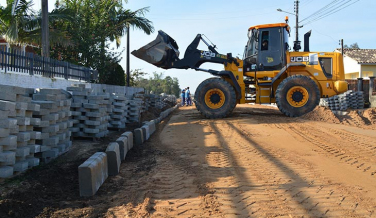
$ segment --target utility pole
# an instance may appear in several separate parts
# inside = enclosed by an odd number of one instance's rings
[[[42,10],[42,56],[44,57],[48,57],[50,56],[49,33],[49,28],[48,9],[48,0],[41,0]]]
[[[343,43],[343,39],[341,39],[340,42],[341,47],[341,51],[342,57],[344,55],[344,51],[343,48],[344,50]]]
[[[295,5],[295,9],[296,23],[296,35],[293,49],[295,50],[293,51],[299,51],[301,48],[301,44],[300,46],[301,42],[300,43],[298,35],[299,21],[298,17],[299,13],[299,0],[295,0],[297,1],[294,1]]]
[[[127,80],[126,78],[127,86],[128,87],[130,86],[129,82],[130,84],[130,56],[129,58],[130,54],[130,31],[129,24],[127,24],[127,55],[126,62],[127,66],[126,69]]]

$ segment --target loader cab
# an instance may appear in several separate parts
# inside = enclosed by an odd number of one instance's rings
[[[286,23],[279,23],[275,24],[270,24],[254,26],[249,28],[248,35],[248,42],[245,48],[244,57],[244,72],[257,71],[266,71],[281,70],[286,64],[286,53],[289,49],[288,41],[289,27]]]

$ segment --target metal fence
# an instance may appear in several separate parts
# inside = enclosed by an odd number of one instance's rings
[[[85,67],[80,66],[68,63],[69,62],[60,61],[50,58],[42,57],[32,53],[24,52],[17,48],[12,48],[0,47],[0,72],[10,73],[15,72],[23,74],[36,75],[52,78],[59,78],[76,80],[88,82],[94,81],[98,79],[98,72]]]

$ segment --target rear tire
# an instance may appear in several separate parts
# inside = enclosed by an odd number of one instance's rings
[[[195,105],[198,111],[204,116],[209,119],[222,118],[227,117],[233,110],[236,106],[236,95],[234,89],[230,83],[222,79],[218,78],[209,78],[201,83],[197,88],[195,92]]]
[[[320,92],[315,82],[310,78],[306,76],[300,75],[293,75],[283,80],[278,86],[276,92],[276,102],[279,109],[282,113],[288,116],[293,117],[298,117],[303,115],[311,111],[319,104],[320,98]]]

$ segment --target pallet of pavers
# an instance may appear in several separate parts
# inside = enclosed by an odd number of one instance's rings
[[[0,164],[0,178],[7,178],[17,174],[35,166],[39,165],[39,159],[33,155],[40,152],[40,145],[36,145],[36,141],[41,136],[40,132],[34,130],[33,125],[40,120],[31,118],[34,111],[39,111],[39,105],[31,103],[31,97],[34,91],[34,89],[25,88],[13,86],[0,85]]]
[[[128,112],[128,106],[126,102],[127,98],[123,95],[113,93],[110,97],[112,108],[112,112],[110,113],[109,128],[121,129],[125,129],[126,127],[127,118]]]
[[[87,88],[83,85],[73,87],[69,87],[66,89],[72,93],[73,102],[71,106],[71,110],[73,122],[73,127],[71,128],[72,136],[76,137],[97,138],[105,137],[108,133],[108,129],[107,131],[109,117],[108,113],[112,110],[111,105],[109,98],[109,94],[106,93],[98,95],[92,92],[92,89]]]
[[[71,113],[70,109],[71,103],[71,98],[70,94],[61,89],[41,89],[34,94],[32,103],[39,104],[40,106],[40,111],[33,112],[33,118],[37,118],[40,119],[40,123],[34,126],[36,130],[41,132],[41,138],[35,142],[41,145],[41,153],[37,155],[42,161],[47,162],[66,152],[71,147],[72,143],[70,138],[71,134],[70,129],[73,125],[73,121],[71,119]]]
[[[128,110],[127,119],[127,123],[140,122],[141,114],[140,101],[138,100],[127,100]]]

